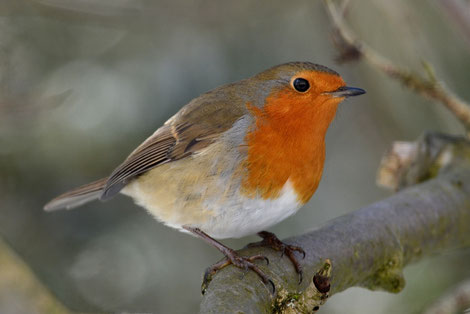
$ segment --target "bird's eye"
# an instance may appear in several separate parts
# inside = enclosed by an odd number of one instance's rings
[[[297,91],[302,92],[302,93],[307,91],[310,87],[309,81],[303,78],[296,78],[293,82],[293,86]]]

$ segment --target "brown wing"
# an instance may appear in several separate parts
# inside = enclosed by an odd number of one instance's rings
[[[156,166],[167,162],[171,160],[168,156],[168,152],[176,145],[176,140],[168,130],[164,126],[158,133],[153,135],[135,150],[120,166],[115,169],[108,179],[100,199],[102,200],[106,200],[112,197],[116,194],[132,179]]]
[[[107,182],[100,199],[107,200],[115,195],[134,178],[159,165],[184,158],[208,146],[223,132],[229,129],[236,120],[248,112],[243,103],[229,98],[227,103],[221,103],[213,100],[218,99],[217,89],[193,100],[143,143],[112,173]]]

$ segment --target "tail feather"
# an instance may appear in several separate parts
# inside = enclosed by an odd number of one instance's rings
[[[52,211],[62,209],[71,209],[82,205],[89,202],[97,199],[100,197],[105,186],[108,178],[104,178],[74,189],[61,195],[60,195],[49,202],[44,206],[44,210],[48,211]]]

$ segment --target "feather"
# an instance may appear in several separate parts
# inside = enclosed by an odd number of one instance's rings
[[[64,208],[67,209],[71,209],[82,205],[91,201],[99,198],[105,185],[107,181],[107,178],[104,178],[93,182],[79,187],[63,194],[55,198],[49,202],[44,206],[44,210],[48,211],[52,211]]]

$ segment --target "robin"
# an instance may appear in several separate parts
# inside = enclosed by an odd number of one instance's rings
[[[260,255],[244,257],[215,239],[236,238],[257,233],[264,239],[257,245],[265,245],[280,251],[290,258],[301,281],[302,269],[293,252],[305,253],[301,248],[284,244],[273,234],[262,230],[274,225],[297,212],[313,196],[321,178],[325,157],[325,134],[334,117],[339,103],[348,97],[364,94],[364,89],[348,87],[338,73],[324,66],[307,62],[292,62],[273,67],[250,78],[216,88],[193,99],[139,146],[109,176],[65,193],[52,200],[44,207],[46,211],[76,207],[97,199],[106,201],[121,193],[132,197],[136,203],[144,207],[158,220],[169,226],[198,237],[212,245],[226,256],[223,260],[207,269],[204,281],[203,288],[218,270],[230,264],[256,272],[265,284],[275,285],[255,264],[256,260],[267,259]]]

